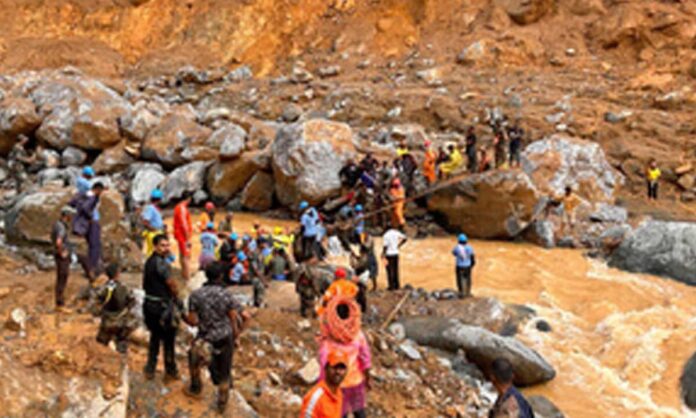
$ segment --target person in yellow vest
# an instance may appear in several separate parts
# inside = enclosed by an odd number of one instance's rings
[[[656,160],[651,160],[647,169],[646,176],[647,176],[648,196],[648,200],[657,200],[658,196],[658,190],[659,180],[661,176],[661,170],[657,166]]]
[[[284,250],[286,254],[292,254],[292,246],[294,242],[294,236],[287,229],[287,227],[284,231],[282,227],[278,226],[274,228],[272,237],[273,245],[273,249],[280,249]]]
[[[448,160],[440,165],[440,169],[442,174],[444,178],[450,177],[453,173],[460,168],[463,162],[463,158],[459,150],[454,144],[450,144],[447,149],[448,149]]]

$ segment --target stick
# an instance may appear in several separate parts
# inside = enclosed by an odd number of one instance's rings
[[[395,316],[398,312],[410,294],[410,292],[406,292],[406,293],[391,312],[390,313],[384,322],[381,326],[379,330],[384,331],[388,325],[392,322]]]

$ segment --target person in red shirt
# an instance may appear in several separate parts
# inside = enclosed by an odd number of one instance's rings
[[[343,398],[342,391],[340,387],[341,383],[345,377],[347,369],[348,359],[346,355],[338,351],[329,353],[325,369],[324,379],[320,381],[305,395],[300,414],[300,418],[341,418]]]
[[[191,200],[191,196],[186,196],[175,206],[173,222],[174,236],[179,247],[182,276],[184,280],[188,280],[190,276],[191,239],[193,235],[193,227],[189,207]]]

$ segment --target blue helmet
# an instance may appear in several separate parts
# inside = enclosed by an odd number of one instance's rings
[[[355,206],[354,210],[357,212],[362,212],[363,210],[363,206],[359,204]]]
[[[308,208],[309,206],[308,202],[306,201],[302,201],[299,205],[299,210],[304,210]]]
[[[163,194],[161,190],[157,188],[153,190],[152,191],[150,196],[152,200],[159,200],[163,199]]]
[[[463,244],[468,242],[468,238],[466,234],[462,233],[458,235],[458,242]]]
[[[238,234],[233,232],[234,233],[231,233],[229,237],[231,240],[236,241],[238,238]]]
[[[237,253],[237,257],[238,261],[242,262],[246,260],[247,258],[244,252],[240,251]]]
[[[95,176],[95,172],[93,168],[91,166],[87,166],[83,168],[82,173],[85,176]]]
[[[214,223],[212,222],[208,222],[206,225],[206,229],[214,229]]]

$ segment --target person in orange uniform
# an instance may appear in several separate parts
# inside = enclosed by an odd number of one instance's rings
[[[324,370],[324,379],[321,380],[305,395],[299,417],[302,418],[338,418],[342,417],[342,411],[343,395],[340,386],[344,379],[347,372],[348,358],[344,353],[338,351],[329,353]]]
[[[406,222],[404,216],[405,192],[400,180],[397,178],[392,181],[389,193],[393,207],[392,214],[392,223],[394,227],[399,228],[403,226]]]
[[[322,303],[317,309],[317,314],[321,316],[325,308],[331,299],[336,296],[346,296],[354,299],[358,295],[359,289],[356,283],[349,279],[346,270],[339,267],[334,271],[334,280],[324,294],[322,298]]]
[[[190,276],[190,261],[192,244],[191,239],[193,235],[193,227],[191,217],[189,210],[189,205],[191,201],[191,196],[185,196],[182,201],[177,204],[174,209],[173,226],[174,232],[174,236],[177,242],[179,249],[182,274],[183,280],[188,280]]]
[[[437,158],[437,154],[431,147],[431,141],[426,139],[424,143],[426,150],[423,165],[423,175],[427,180],[429,184],[434,183],[437,177],[436,170]]]
[[[208,201],[204,207],[204,212],[200,216],[198,227],[200,232],[204,232],[208,223],[214,223],[215,212],[216,208],[213,202]]]

